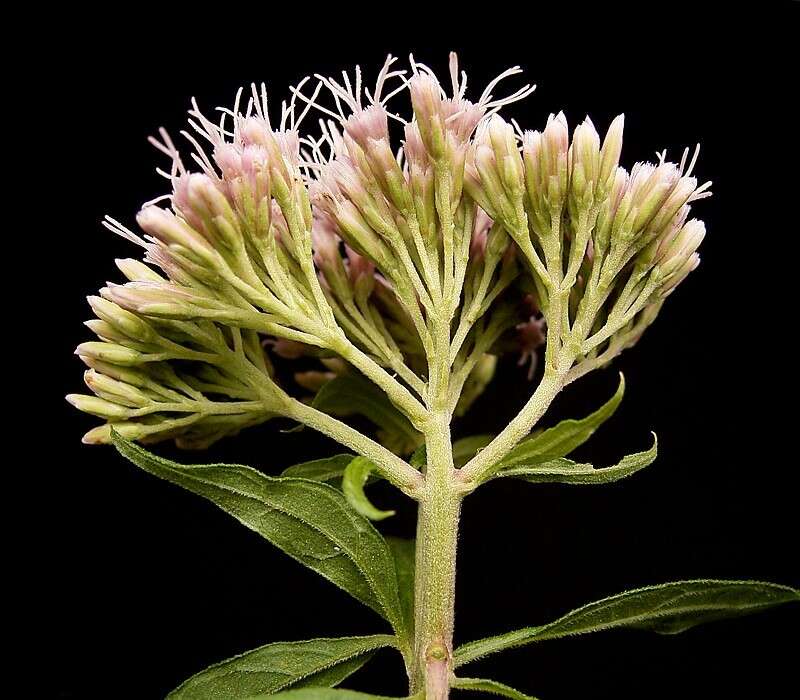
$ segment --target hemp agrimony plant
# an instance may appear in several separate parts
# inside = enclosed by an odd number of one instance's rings
[[[175,698],[254,698],[287,691],[303,699],[361,695],[332,689],[367,662],[375,650],[389,646],[403,656],[412,696],[441,700],[453,687],[521,698],[529,697],[498,682],[467,677],[461,669],[479,657],[538,641],[618,627],[638,627],[672,634],[703,622],[800,600],[799,591],[766,582],[690,580],[634,590],[584,606],[554,621],[452,648],[459,510],[463,499],[492,478],[588,485],[620,480],[653,463],[657,445],[601,469],[568,458],[615,411],[625,386],[593,414],[531,433],[559,391],[635,344],[670,294],[698,264],[704,224],[688,217],[691,204],[711,193],[691,175],[697,157],[620,167],[623,116],[615,118],[602,141],[588,117],[570,136],[565,115],[550,116],[543,131],[526,131],[498,115],[502,107],[533,92],[528,84],[504,98],[494,96],[501,81],[521,72],[512,67],[490,83],[475,102],[467,100],[467,80],[452,54],[447,88],[428,67],[411,59],[409,70],[397,70],[389,56],[372,89],[362,87],[361,74],[301,80],[273,124],[263,85],[212,120],[193,101],[186,138],[194,150],[188,163],[165,130],[151,143],[169,159],[170,193],[143,206],[137,218],[143,237],[109,217],[105,225],[144,249],[144,261],[118,260],[125,284],[109,284],[88,300],[97,318],[86,323],[99,339],[78,346],[91,395],[69,395],[74,406],[108,421],[85,435],[85,443],[110,443],[140,468],[203,496],[385,618],[392,631],[368,636],[269,643],[199,672],[169,695]],[[287,468],[277,477],[240,465],[185,466],[159,457],[134,444],[172,439],[181,447],[200,448],[278,416],[290,419],[337,440],[348,452]],[[475,435],[452,442],[451,426],[491,381],[499,355],[511,353],[539,368],[540,381],[514,419],[496,435]],[[418,505],[416,541],[384,538],[373,524],[393,514],[372,506],[364,487],[383,478]],[[273,363],[303,357],[305,369],[279,382]],[[359,413],[376,426],[370,437],[341,419]],[[409,95],[413,113],[404,117],[389,111],[388,102]],[[300,130],[314,111],[321,114],[316,135]],[[403,139],[392,146],[394,124]]]

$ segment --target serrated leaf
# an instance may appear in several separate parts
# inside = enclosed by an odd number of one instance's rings
[[[216,664],[188,679],[168,696],[171,700],[200,700],[222,698],[238,699],[265,696],[287,689],[314,686],[331,687],[341,682],[364,664],[375,650],[396,645],[396,639],[389,635],[368,636],[271,643]]]
[[[657,458],[657,438],[653,432],[653,447],[645,451],[625,456],[619,463],[613,466],[599,469],[587,463],[577,463],[567,458],[558,458],[530,466],[526,465],[518,465],[500,470],[491,478],[513,477],[534,483],[559,483],[589,485],[609,483],[620,480],[637,472],[652,463]]]
[[[512,698],[512,700],[537,700],[534,697],[521,692],[509,686],[499,682],[487,679],[471,678],[455,678],[451,685],[452,688],[460,690],[475,691]]]
[[[387,447],[400,454],[411,452],[422,442],[423,437],[412,425],[408,418],[393,405],[384,392],[363,376],[355,374],[344,374],[336,377],[323,385],[313,400],[313,407],[335,416],[344,417],[356,414],[364,416],[382,430],[382,440]]]
[[[247,466],[218,464],[185,466],[157,456],[112,432],[112,440],[121,454],[142,469],[206,498],[295,559],[320,574],[387,619],[404,642],[408,639],[400,606],[393,560],[385,540],[366,519],[351,509],[341,492],[324,483],[289,477],[269,477]]]
[[[800,591],[778,584],[750,581],[694,580],[675,582],[636,589],[594,602],[573,611],[553,622],[539,627],[530,627],[463,645],[454,652],[455,667],[493,653],[539,641],[623,627],[647,629],[661,633],[677,633],[704,622],[749,614],[785,603],[800,601]]]
[[[395,515],[395,510],[380,510],[371,503],[364,492],[364,487],[375,467],[371,461],[363,457],[354,457],[345,468],[342,481],[342,490],[348,502],[358,513],[371,520],[379,521]]]
[[[453,442],[452,446],[454,466],[458,467],[462,467],[481,449],[490,443],[494,436],[491,434],[478,434],[462,438]],[[420,468],[426,464],[426,446],[423,444],[412,454],[409,461],[411,465]]]
[[[331,457],[319,459],[293,465],[285,469],[281,474],[282,477],[290,477],[310,479],[315,481],[328,482],[343,478],[344,471],[347,466],[353,459],[356,455],[346,454],[340,454]]]
[[[416,546],[415,540],[395,537],[387,537],[386,540],[393,555],[398,582],[398,589],[400,601],[409,635],[413,635],[414,625],[414,613]]]
[[[608,402],[591,414],[582,419],[571,419],[565,420],[556,425],[522,441],[503,458],[501,465],[505,467],[520,464],[530,465],[544,462],[566,456],[591,437],[598,427],[614,414],[624,395],[625,383],[621,372],[618,389]]]

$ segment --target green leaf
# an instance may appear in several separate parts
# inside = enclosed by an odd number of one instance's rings
[[[458,467],[464,466],[478,451],[490,443],[494,436],[491,434],[475,434],[477,435],[468,436],[455,441],[452,446],[454,465]],[[418,468],[425,466],[427,457],[424,443],[411,455],[410,464]]]
[[[142,469],[206,498],[295,559],[320,574],[387,619],[403,641],[407,640],[392,557],[385,540],[366,519],[353,511],[341,492],[326,484],[305,479],[267,476],[247,466],[218,464],[186,466],[154,455],[112,431],[112,440],[121,454]]]
[[[625,592],[587,605],[573,611],[553,622],[539,627],[530,627],[463,645],[453,653],[456,667],[493,653],[539,641],[623,627],[646,629],[666,634],[681,632],[703,622],[745,615],[786,603],[800,601],[800,591],[778,584],[750,581],[694,580],[656,585]]]
[[[168,696],[171,700],[198,700],[222,698],[240,699],[269,695],[285,689],[312,686],[333,686],[341,682],[368,661],[373,651],[385,647],[395,646],[396,639],[389,635],[368,636],[271,643],[216,664],[188,679]]]
[[[344,471],[347,466],[353,459],[355,455],[347,454],[340,454],[331,457],[319,459],[298,464],[288,467],[282,472],[281,477],[288,477],[303,478],[316,481],[327,482],[334,481],[343,477]]]
[[[345,469],[342,482],[342,490],[348,502],[358,513],[371,520],[379,521],[395,515],[395,510],[381,510],[377,508],[369,501],[364,492],[364,487],[376,466],[369,459],[362,457],[354,457]]]
[[[409,634],[413,634],[414,624],[415,569],[416,543],[414,539],[407,539],[395,537],[387,537],[386,540],[393,555],[398,582],[398,588],[400,601]]]
[[[455,678],[452,683],[451,687],[455,689],[473,691],[477,691],[510,698],[514,700],[537,700],[532,696],[530,696],[502,683],[493,680],[474,678]]]
[[[555,426],[524,440],[508,453],[501,463],[503,467],[521,464],[531,465],[544,462],[567,455],[590,438],[597,428],[614,414],[622,399],[625,387],[624,377],[620,372],[620,380],[617,390],[610,400],[593,413],[582,419],[573,419],[565,420]]]
[[[615,466],[597,469],[590,464],[581,464],[563,457],[530,466],[520,465],[504,469],[496,473],[492,478],[505,477],[514,477],[535,483],[602,484],[620,480],[635,473],[652,463],[657,458],[657,438],[653,432],[653,446],[648,450],[626,456]]]
[[[377,386],[361,375],[355,374],[344,374],[336,377],[323,385],[313,400],[313,407],[335,416],[344,417],[356,414],[364,416],[381,429],[380,437],[387,447],[400,454],[405,454],[412,451],[421,444],[423,437],[412,425],[406,416],[397,409]]]
[[[284,691],[268,697],[276,697],[282,700],[404,700],[406,699],[375,695],[343,689],[310,687],[301,689]],[[261,700],[267,697],[266,695],[262,695],[249,698],[247,700]],[[414,696],[415,700],[421,696]]]

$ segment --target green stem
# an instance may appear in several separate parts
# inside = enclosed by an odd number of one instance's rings
[[[540,419],[563,386],[566,372],[573,362],[567,358],[561,358],[557,369],[546,371],[538,387],[524,407],[510,423],[482,450],[468,463],[458,471],[458,479],[465,488],[472,490],[494,472],[502,458],[527,435],[536,422]]]
[[[415,610],[415,637],[410,679],[410,695],[424,691],[426,700],[443,700],[448,697],[450,675],[453,668],[453,634],[458,523],[462,496],[455,483],[448,412],[432,413],[430,427],[426,432],[427,465],[425,487],[419,498],[416,547]]]
[[[347,361],[359,370],[379,387],[384,390],[392,403],[406,415],[415,427],[420,428],[427,417],[426,409],[413,395],[408,389],[395,379],[365,353],[356,347],[343,335],[330,345],[337,352]]]
[[[422,486],[423,478],[420,473],[403,460],[381,445],[344,423],[329,415],[286,395],[280,413],[322,433],[374,462],[380,472],[387,480],[409,496],[416,499]]]

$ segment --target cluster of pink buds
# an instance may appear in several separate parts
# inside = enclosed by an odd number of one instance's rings
[[[189,172],[167,132],[151,142],[169,158],[170,193],[144,206],[137,217],[142,236],[109,219],[105,225],[144,248],[144,262],[120,261],[125,284],[110,284],[89,301],[97,317],[88,324],[100,340],[79,346],[78,353],[89,367],[85,380],[93,395],[71,395],[75,405],[108,421],[87,435],[87,442],[108,441],[111,425],[127,437],[152,440],[174,438],[185,446],[202,445],[282,412],[290,387],[279,387],[269,358],[315,357],[322,365],[296,374],[297,385],[314,391],[334,375],[357,371],[386,389],[390,401],[413,422],[433,395],[447,394],[449,411],[462,414],[491,379],[499,354],[515,353],[533,370],[539,346],[547,345],[547,362],[587,367],[604,362],[637,339],[670,293],[697,264],[703,224],[688,217],[690,203],[710,193],[690,175],[695,162],[636,164],[629,173],[619,166],[623,120],[618,116],[602,141],[588,118],[575,129],[571,142],[565,115],[551,116],[542,132],[522,131],[497,113],[503,107],[533,92],[528,84],[503,99],[492,96],[501,81],[521,72],[515,67],[498,76],[475,102],[466,98],[466,76],[451,55],[449,91],[430,68],[411,59],[410,70],[397,70],[389,56],[372,90],[362,88],[360,69],[339,79],[319,75],[312,94],[300,82],[273,127],[263,85],[212,123],[193,102],[187,133],[197,170]],[[411,99],[406,117],[393,113],[388,103],[403,92]],[[317,136],[301,128],[312,110],[322,113]],[[403,141],[392,145],[395,124]]]
[[[705,232],[701,222],[687,219],[691,202],[709,196],[709,182],[701,186],[691,174],[698,153],[687,166],[688,150],[679,165],[668,163],[662,154],[657,164],[637,163],[629,173],[619,165],[622,142],[623,116],[614,119],[603,141],[588,118],[575,129],[571,143],[566,117],[551,115],[543,132],[515,133],[514,127],[497,115],[478,133],[469,156],[468,183],[470,194],[514,239],[530,273],[532,292],[547,321],[551,358],[555,363],[562,348],[567,362],[583,358],[608,358],[633,342],[654,317],[665,297],[699,264],[698,248]]]

